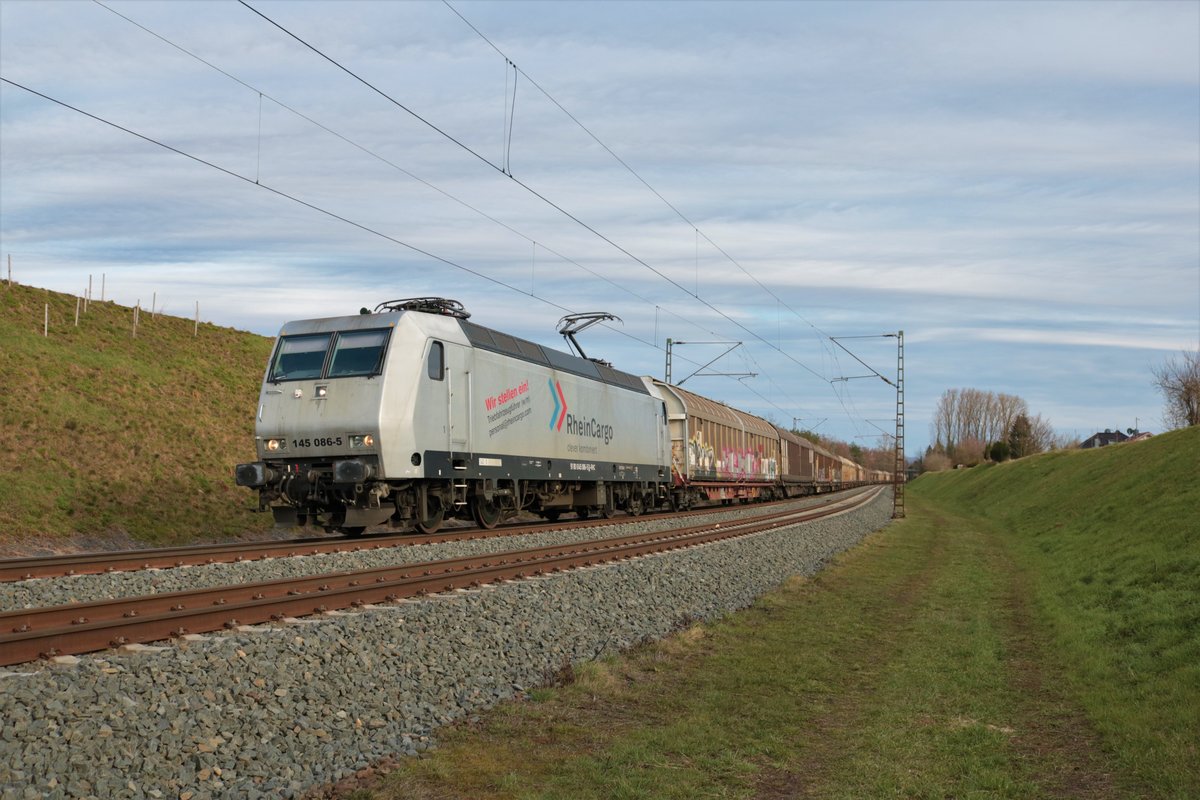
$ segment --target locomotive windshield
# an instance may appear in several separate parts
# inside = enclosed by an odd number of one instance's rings
[[[374,329],[369,330],[284,336],[280,340],[269,378],[270,382],[374,375],[380,372],[390,329]]]
[[[271,381],[275,382],[289,380],[320,378],[332,334],[324,333],[282,337],[271,372]]]
[[[390,328],[352,332],[345,332],[338,335],[328,373],[329,378],[353,376],[376,375],[380,370],[384,349]]]

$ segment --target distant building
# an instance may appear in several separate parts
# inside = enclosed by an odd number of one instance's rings
[[[1098,432],[1091,437],[1083,441],[1080,445],[1080,449],[1087,449],[1096,448],[1127,441],[1130,437],[1118,430],[1114,431],[1107,429],[1103,432]]]
[[[1140,432],[1134,431],[1133,435],[1130,436],[1128,440],[1130,442],[1142,441],[1150,438],[1154,435],[1149,432]]]

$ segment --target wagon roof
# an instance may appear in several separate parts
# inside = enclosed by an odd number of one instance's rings
[[[792,442],[811,449],[818,453],[832,458],[833,454],[811,440],[805,437],[799,436],[786,429],[778,426],[774,426],[780,437],[787,441]]]
[[[776,438],[777,434],[776,426],[761,417],[737,410],[717,401],[693,393],[679,387],[655,381],[656,383],[668,386],[684,400],[689,414],[702,419],[714,421],[740,428],[755,434]]]

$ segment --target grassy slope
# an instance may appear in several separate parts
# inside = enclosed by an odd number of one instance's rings
[[[1039,613],[1053,631],[1061,664],[1074,692],[1123,767],[1180,797],[1200,790],[1200,555],[1200,426],[1141,442],[1091,451],[1053,453],[1035,459],[926,477],[912,487],[916,494],[959,512],[975,514],[1003,532],[1017,559],[1034,575],[1032,591]]]
[[[148,544],[173,543],[209,536],[224,537],[266,527],[267,520],[246,510],[253,505],[249,493],[232,485],[232,465],[253,458],[253,416],[260,378],[272,342],[264,337],[202,323],[195,337],[192,320],[142,313],[136,339],[132,335],[133,309],[110,303],[94,303],[75,328],[75,298],[31,287],[0,285],[0,371],[6,382],[0,394],[0,544],[36,540],[41,546],[131,538]],[[42,336],[44,304],[50,303],[50,336]]]
[[[1053,454],[1009,464],[923,477],[910,488],[909,518],[877,534],[810,581],[794,581],[746,612],[605,662],[583,666],[570,686],[534,691],[531,702],[505,704],[475,724],[441,731],[442,747],[429,758],[403,760],[388,778],[343,796],[414,800],[439,798],[880,797],[1200,797],[1199,567],[1200,428],[1106,450]]]

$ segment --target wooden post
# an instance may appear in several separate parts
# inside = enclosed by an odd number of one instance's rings
[[[194,333],[194,337],[198,335],[199,311],[199,304],[197,299],[196,304]]]
[[[156,290],[152,296],[152,302],[151,311],[152,319],[156,317]]]
[[[8,254],[8,283],[11,287],[12,283],[12,269],[11,262],[12,264],[11,254]]]
[[[133,331],[132,335],[136,339],[136,335],[140,312],[140,300],[139,298],[135,307],[133,321]]]
[[[101,299],[102,303],[105,299],[105,284],[106,274],[102,272],[102,282]]]
[[[48,302],[45,306],[44,315],[44,337],[48,337],[48,330],[49,310],[49,306]]]
[[[77,296],[77,301],[75,315],[75,326],[78,327],[79,321],[80,310],[81,302],[81,298]]]

